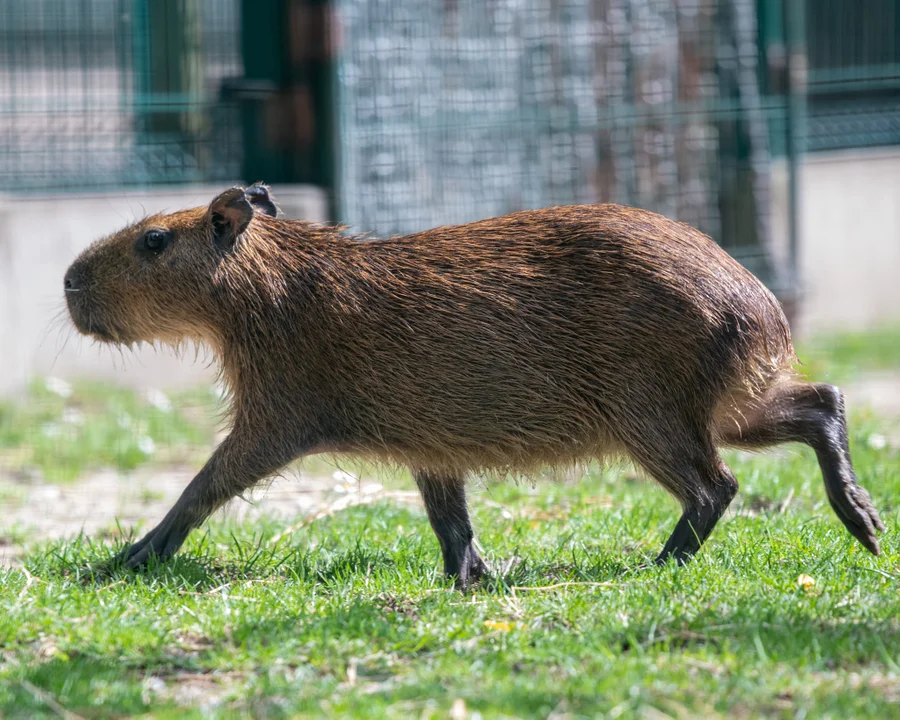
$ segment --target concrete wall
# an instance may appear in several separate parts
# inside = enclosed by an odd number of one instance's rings
[[[800,266],[802,289],[797,326],[799,333],[841,329],[861,329],[883,323],[900,321],[900,149],[816,154],[808,157],[800,172],[801,214]]]
[[[213,372],[201,362],[193,363],[193,352],[183,361],[165,352],[144,351],[133,357],[87,341],[73,331],[63,307],[62,278],[67,265],[87,244],[147,213],[206,204],[222,188],[200,188],[82,197],[65,196],[0,200],[0,393],[21,386],[27,377],[48,375],[109,377],[120,383],[147,386],[180,386],[211,378]],[[880,150],[809,155],[801,169],[800,270],[803,287],[795,322],[795,335],[834,329],[858,329],[900,319],[900,151]],[[327,212],[324,194],[308,187],[273,188],[286,215],[323,221]],[[775,246],[778,253],[784,253],[786,218],[786,173],[783,163],[773,166]]]
[[[44,375],[110,377],[119,383],[146,386],[182,386],[215,376],[205,362],[193,362],[193,351],[183,361],[164,351],[145,350],[132,355],[87,340],[75,332],[66,314],[62,283],[65,270],[77,254],[90,243],[149,213],[208,204],[226,185],[77,197],[69,195],[0,199],[0,394],[22,386],[28,377]],[[323,192],[313,187],[273,187],[273,193],[286,216],[319,221],[327,219],[327,202]]]

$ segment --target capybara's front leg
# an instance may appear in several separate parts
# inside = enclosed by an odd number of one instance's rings
[[[277,460],[272,451],[273,443],[253,442],[243,433],[234,430],[222,443],[184,491],[176,503],[160,523],[141,539],[118,554],[113,560],[113,564],[121,564],[130,569],[146,566],[152,556],[165,561],[179,549],[191,531],[199,526],[216,510],[234,497],[242,493],[276,471],[300,453],[282,452]]]

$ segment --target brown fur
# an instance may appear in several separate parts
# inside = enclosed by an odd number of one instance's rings
[[[112,343],[197,341],[213,348],[231,392],[233,431],[170,514],[173,526],[127,558],[133,565],[166,551],[217,506],[300,455],[317,452],[353,453],[412,467],[428,504],[429,487],[457,488],[464,509],[463,477],[475,471],[530,472],[539,467],[622,454],[631,456],[683,503],[688,533],[663,554],[686,560],[715,523],[737,486],[715,451],[715,444],[762,445],[798,437],[771,436],[754,443],[751,429],[766,424],[773,394],[783,387],[812,387],[796,381],[789,329],[778,302],[760,282],[700,231],[646,211],[613,205],[548,208],[391,239],[364,241],[344,236],[336,228],[271,217],[259,202],[267,193],[255,186],[244,199],[236,189],[201,208],[148,218],[90,247],[73,265],[67,298],[78,329]],[[448,552],[462,557],[472,540],[467,514],[442,532],[436,510],[428,513],[442,542],[459,530],[463,545]],[[156,256],[135,250],[149,227],[169,231],[172,243]],[[867,546],[877,552],[872,526],[881,527],[870,504],[856,513],[868,517]],[[467,580],[446,553],[445,568]],[[473,577],[481,562],[471,549]],[[866,493],[845,472],[844,483]]]

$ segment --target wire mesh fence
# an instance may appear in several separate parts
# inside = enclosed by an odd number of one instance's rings
[[[238,0],[6,0],[0,6],[0,190],[12,191],[81,189],[191,182],[240,177],[239,123],[232,108],[218,100],[218,87],[223,77],[241,73],[239,6]]]
[[[809,61],[808,148],[813,151],[852,147],[900,144],[900,0],[869,0],[865,3],[848,0],[820,0],[807,7],[806,29]]]
[[[524,207],[611,201],[646,207],[698,226],[721,241],[764,277],[769,205],[769,128],[785,128],[786,97],[760,95],[760,58],[754,0],[672,2],[667,0],[450,0],[440,3],[399,3],[392,0],[340,0],[344,49],[339,75],[341,95],[341,215],[353,225],[382,234],[411,232],[434,224],[459,222],[501,214]]]

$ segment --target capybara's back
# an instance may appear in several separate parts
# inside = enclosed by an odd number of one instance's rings
[[[168,557],[213,509],[301,455],[322,452],[362,454],[405,464],[412,470],[444,555],[445,570],[464,586],[486,569],[475,550],[465,497],[466,475],[479,470],[518,471],[617,454],[628,455],[679,499],[684,512],[658,559],[684,562],[697,551],[737,492],[737,482],[718,454],[717,446],[763,447],[787,441],[805,442],[816,450],[830,502],[848,529],[875,554],[881,521],[850,465],[842,396],[834,386],[803,383],[793,373],[794,356],[787,323],[777,301],[761,283],[700,231],[649,212],[613,205],[549,208],[384,240],[360,241],[329,227],[280,219],[265,186],[228,189],[207,207],[149,218],[89,248],[69,269],[65,281],[70,313],[81,331],[110,342],[197,340],[214,348],[231,391],[233,429],[160,525],[121,555],[129,566],[143,565],[150,556]]]

